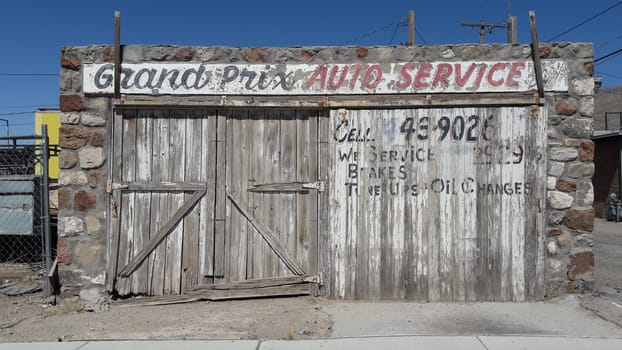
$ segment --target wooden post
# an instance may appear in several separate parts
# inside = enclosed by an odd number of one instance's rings
[[[512,44],[516,44],[517,42],[517,17],[515,16],[508,16],[507,29],[508,39],[508,43]]]
[[[414,45],[415,41],[415,15],[414,10],[410,10],[409,13],[409,44],[410,46]]]
[[[532,57],[534,64],[538,93],[538,97],[544,97],[544,90],[542,74],[542,69],[539,54],[539,46],[536,23],[535,12],[536,11],[530,10],[529,13],[531,31],[532,41]]]
[[[115,22],[114,45],[114,57],[115,61],[114,74],[114,98],[119,100],[120,96],[120,84],[121,62],[120,39],[120,11],[115,11],[114,18],[115,16]]]

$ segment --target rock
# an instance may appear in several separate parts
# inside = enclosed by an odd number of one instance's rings
[[[85,146],[89,140],[91,136],[91,131],[85,128],[69,126],[62,126],[59,130],[59,143],[60,147],[67,149],[78,149]]]
[[[561,179],[558,179],[555,188],[560,191],[565,192],[572,192],[576,191],[577,185],[574,181],[570,181]]]
[[[72,168],[77,164],[78,160],[78,154],[74,151],[66,149],[65,149],[60,152],[58,160],[59,166],[59,168],[64,169]]]
[[[75,125],[79,124],[81,118],[79,113],[73,112],[71,113],[61,113],[60,116],[60,120],[61,124],[68,124]]]
[[[568,164],[568,168],[566,172],[567,176],[571,178],[577,178],[575,179],[584,178],[591,178],[594,173],[595,167],[594,163],[588,163],[580,162],[578,163],[572,163]]]
[[[76,59],[75,58],[71,59],[68,58],[63,55],[60,60],[61,66],[62,67],[66,69],[73,70],[75,71],[80,70],[81,66],[80,60]]]
[[[569,118],[561,122],[562,131],[569,137],[574,138],[587,139],[591,138],[593,130],[593,125],[592,127],[593,120],[586,118]]]
[[[70,265],[72,261],[71,259],[71,255],[69,247],[66,241],[62,238],[58,238],[57,243],[57,255],[56,253],[58,263],[61,264],[66,265]]]
[[[310,61],[313,58],[314,54],[307,50],[303,50],[300,55],[300,59],[301,61],[306,62]]]
[[[85,311],[90,312],[99,313],[104,312],[108,312],[110,309],[110,301],[108,297],[102,296],[103,297],[99,297],[95,300],[86,304],[84,308]],[[93,330],[93,328],[90,329]]]
[[[570,91],[574,93],[579,96],[586,96],[594,94],[594,78],[585,78],[583,79],[576,79],[571,82]]]
[[[559,161],[564,162],[574,160],[578,157],[578,152],[576,148],[570,147],[553,147],[548,150],[549,155],[549,159],[553,161]]]
[[[79,157],[80,167],[83,169],[92,169],[100,167],[105,161],[105,157],[103,153],[103,149],[100,147],[87,147],[79,150]]]
[[[72,208],[72,204],[71,197],[72,193],[70,189],[66,188],[62,188],[57,191],[58,195],[58,209],[70,209]]]
[[[550,225],[557,225],[562,223],[565,217],[565,212],[561,211],[555,211],[549,210],[547,219],[547,223]]]
[[[264,48],[248,48],[250,49],[245,49],[243,55],[244,59],[248,62],[265,62],[266,58],[266,49]]]
[[[551,48],[548,46],[540,46],[538,49],[540,59],[541,58],[548,58],[551,52]]]
[[[61,95],[59,104],[61,112],[82,111],[85,109],[83,101],[81,95]]]
[[[588,74],[591,76],[594,74],[594,63],[592,62],[586,62],[584,65],[585,68]]]
[[[97,198],[96,194],[89,193],[85,191],[78,191],[74,196],[74,209],[78,211],[87,211],[96,208],[97,204]]]
[[[594,97],[592,96],[588,96],[590,97],[585,97],[580,100],[579,105],[579,112],[582,116],[589,117],[593,117],[594,113]]]
[[[189,61],[193,58],[194,52],[192,48],[188,47],[183,47],[178,50],[175,54],[175,58],[176,60],[185,61]]]
[[[566,100],[560,100],[555,104],[555,109],[556,113],[561,115],[570,116],[576,113],[577,112],[577,108],[573,102]]]
[[[557,181],[557,178],[552,176],[548,176],[547,179],[547,188],[548,190],[552,190],[555,189]]]
[[[582,275],[587,274],[593,272],[594,266],[594,259],[592,251],[587,251],[570,255],[570,263],[567,270],[567,275],[570,280],[575,280]]]
[[[593,206],[594,196],[594,189],[591,181],[582,181],[578,184],[576,196],[577,205],[585,207]]]
[[[88,181],[87,177],[85,173],[81,171],[75,171],[61,170],[59,176],[59,185],[63,186],[72,185],[87,185]]]
[[[572,237],[569,235],[564,233],[558,236],[557,237],[557,242],[561,248],[567,248],[571,245],[572,241]]]
[[[71,236],[75,236],[80,234],[84,232],[84,222],[81,218],[77,217],[69,216],[71,217],[60,217],[58,220],[58,235],[61,237]]]
[[[106,121],[104,118],[97,114],[93,113],[83,113],[81,119],[82,125],[87,126],[101,126],[105,125]]]
[[[548,254],[552,256],[556,255],[557,253],[557,243],[554,241],[552,240],[546,243],[548,244],[546,245]]]
[[[560,210],[569,208],[572,206],[574,199],[573,197],[563,192],[555,191],[548,191],[547,196],[548,202],[551,208]]]
[[[476,45],[469,45],[465,47],[462,52],[462,58],[465,59],[469,60],[472,59],[478,55],[479,51]]]
[[[89,173],[89,186],[94,188],[98,186],[100,183],[100,179],[104,177],[105,173],[102,171],[98,171],[94,170]]]
[[[564,220],[564,225],[571,229],[574,229],[586,231],[592,231],[594,222],[594,211],[591,207],[590,209],[584,210],[571,209],[566,212],[566,216]]]
[[[557,177],[561,177],[563,174],[565,166],[565,163],[562,162],[550,161],[549,162],[547,173],[550,176]]]
[[[581,143],[580,148],[581,149],[579,153],[579,160],[583,162],[590,162],[594,160],[594,156],[595,146],[594,142],[591,140],[586,140]]]
[[[369,51],[367,48],[363,47],[357,47],[355,51],[356,56],[360,59],[364,58],[368,56]]]
[[[91,137],[90,141],[90,145],[94,147],[103,147],[105,143],[105,137],[104,132],[100,130],[95,130],[97,131],[93,131]]]
[[[452,58],[456,56],[454,52],[451,48],[445,48],[447,49],[442,50],[440,54],[443,59],[448,59]]]
[[[552,229],[554,230],[550,230],[548,233],[549,236],[558,236],[564,233],[563,232],[561,229]]]
[[[102,228],[100,220],[96,217],[91,215],[87,215],[89,216],[86,216],[84,221],[86,225],[87,232],[90,234],[97,233]]]

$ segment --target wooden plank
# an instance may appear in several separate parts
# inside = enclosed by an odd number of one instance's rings
[[[281,111],[279,116],[280,120],[280,132],[279,153],[280,181],[283,182],[297,181],[297,124],[295,112],[289,108]],[[284,248],[291,253],[294,260],[298,256],[297,249],[298,248],[297,241],[299,233],[297,230],[297,220],[302,218],[297,217],[297,208],[296,193],[291,193],[283,192],[276,195],[280,208],[276,215],[279,219],[277,233],[280,234],[279,240],[284,244]],[[280,265],[279,276],[289,275],[288,267]]]
[[[324,192],[319,193],[318,198],[317,214],[318,220],[317,230],[318,242],[318,271],[322,280],[322,284],[319,292],[323,296],[334,296],[334,280],[333,257],[334,251],[331,236],[331,210],[329,194],[334,190],[328,181],[330,177],[332,167],[334,162],[330,152],[329,135],[329,114],[324,111],[318,111],[318,128],[317,132],[318,136],[318,160],[317,164],[318,174],[318,180],[326,182],[326,187]]]
[[[200,285],[190,288],[189,291],[210,290],[233,290],[250,289],[271,287],[312,282],[316,282],[317,277],[305,276],[283,276],[285,277],[268,278],[248,280],[233,283]]]
[[[265,111],[260,109],[253,109],[249,111],[249,117],[253,124],[251,136],[255,146],[250,150],[251,168],[252,178],[256,182],[248,182],[254,186],[248,189],[249,193],[249,204],[255,209],[253,212],[259,220],[264,220],[264,215],[269,210],[264,202],[267,197],[264,191],[259,192],[255,192],[256,184],[266,181],[274,181],[274,179],[268,177],[270,169],[265,166],[267,160],[264,154],[264,146],[265,140],[264,136],[266,120]],[[247,278],[262,278],[266,276],[266,268],[264,260],[264,255],[269,252],[269,248],[261,236],[252,226],[248,229],[251,236],[249,238],[248,261],[248,269]]]
[[[151,180],[152,168],[152,119],[149,117],[150,111],[139,111],[136,120],[136,138],[135,153],[136,169],[135,180],[142,181],[147,181]],[[135,199],[134,206],[134,216],[132,219],[134,227],[134,242],[132,255],[136,254],[149,242],[150,235],[151,193],[145,192],[138,192],[134,194]],[[148,280],[149,264],[144,264],[134,272],[132,280],[132,292],[136,294],[148,294],[149,290]]]
[[[117,272],[120,248],[120,220],[119,215],[120,195],[120,191],[114,191],[110,200],[109,206],[110,244],[110,251],[108,255],[108,261],[106,277],[106,291],[111,292],[116,288]],[[122,148],[123,133],[122,132],[122,116],[115,113],[112,115],[112,119],[111,144],[111,181],[121,180]]]
[[[255,217],[246,210],[244,203],[234,197],[231,193],[227,193],[228,197],[235,206],[240,212],[252,225],[261,235],[267,243],[292,273],[296,275],[304,275],[305,272],[296,260],[295,258],[288,250],[278,239],[274,232],[269,228],[260,222],[257,221]]]
[[[184,234],[184,221],[179,218],[177,223],[172,230],[166,237],[166,256],[165,273],[164,294],[180,294],[181,282],[181,275],[182,253]],[[176,111],[171,111],[169,120],[170,128],[169,150],[171,158],[170,157],[169,180],[175,182],[184,182],[185,160],[186,127],[185,127],[187,115],[186,111]],[[172,212],[184,204],[184,193],[171,192],[169,195],[169,211]],[[184,216],[189,213],[189,210]]]
[[[168,180],[169,140],[169,126],[168,115],[161,111],[154,111],[151,115],[153,119],[153,137],[152,160],[152,183],[158,183]],[[149,256],[149,295],[162,295],[164,291],[165,265],[166,253],[166,246],[163,244],[156,247]],[[150,228],[151,227],[150,241],[158,230],[166,223],[168,211],[167,193],[162,193],[152,192]]]
[[[203,190],[199,190],[193,193],[192,196],[179,207],[166,223],[160,227],[147,246],[140,251],[134,258],[134,259],[123,268],[119,274],[121,276],[128,276],[138,268],[150,253],[155,248],[174,230],[178,223],[196,204],[204,195],[206,191],[204,188]]]
[[[145,96],[127,95],[121,100],[115,101],[117,108],[157,107],[168,108],[175,107],[182,108],[191,107],[195,108],[216,107],[268,108],[272,107],[285,108],[404,108],[424,108],[480,106],[485,107],[542,105],[543,101],[536,100],[533,92],[522,92],[518,93],[476,93],[454,94],[388,95],[375,94],[371,95],[289,96],[253,96],[252,102],[245,96],[226,96],[226,100],[221,96]]]
[[[228,154],[227,159],[229,161],[230,169],[227,176],[228,190],[236,196],[247,196],[247,191],[249,175],[247,153],[249,150],[249,146],[247,137],[248,133],[248,110],[234,110],[231,117],[228,121],[227,136],[227,150]],[[246,279],[247,245],[247,233],[248,225],[246,219],[234,208],[229,207],[229,211],[230,224],[227,229],[228,246],[225,251],[230,255],[225,259],[229,266],[226,268],[227,278],[227,282],[238,281]],[[247,210],[246,204],[244,209]]]
[[[229,152],[226,146],[229,145],[227,128],[228,124],[227,115],[229,111],[218,110],[216,118],[216,151],[215,174],[216,179],[215,194],[214,240],[213,261],[213,274],[216,282],[224,282],[226,253],[226,242],[225,238],[228,203],[226,195],[226,187],[230,170],[230,163],[228,159]]]
[[[177,295],[170,295],[161,297],[134,299],[129,299],[126,301],[117,302],[117,305],[124,307],[147,306],[154,306],[204,301],[219,301],[260,298],[273,297],[285,297],[309,295],[309,284],[304,283],[302,284],[296,284],[253,289],[231,290],[204,290],[193,292],[197,294]]]
[[[281,141],[280,122],[280,110],[275,110],[269,109],[264,112],[264,132],[262,141],[264,160],[264,175],[266,179],[274,179],[271,181],[281,182],[280,164],[281,160],[280,153],[281,150],[279,146]],[[264,194],[262,199],[261,212],[261,222],[268,227],[274,230],[277,240],[281,235],[281,229],[280,225],[281,221],[281,204],[278,196],[268,194]],[[271,248],[268,243],[263,240],[262,259],[259,263],[264,266],[264,277],[278,276],[281,268],[281,264],[278,258],[272,253]]]
[[[199,276],[200,273],[199,258],[201,254],[199,247],[199,222],[201,214],[201,206],[199,203],[184,219],[184,224],[182,252],[181,279],[181,292],[192,286],[200,283]],[[185,151],[184,151],[186,159],[184,173],[184,180],[189,181],[196,182],[201,180],[201,169],[200,165],[202,141],[202,125],[203,113],[200,111],[188,111],[188,113],[185,125],[186,129]],[[208,186],[204,184],[207,193]],[[187,193],[184,198],[187,199]]]
[[[292,181],[294,182],[274,183],[258,184],[254,184],[246,191],[253,192],[261,192],[265,193],[274,192],[294,192],[308,193],[310,190],[315,189],[313,186],[319,186],[319,183]],[[310,175],[304,175],[304,178],[308,178]],[[303,157],[303,162],[307,161]]]
[[[192,191],[201,189],[205,187],[205,183],[193,182],[177,182],[163,181],[165,182],[158,181],[146,182],[138,180],[139,181],[127,182],[121,182],[117,184],[123,187],[119,189],[122,191],[136,191],[159,192],[184,191]]]
[[[201,180],[206,182],[207,186],[207,191],[205,196],[201,199],[200,206],[199,237],[200,263],[200,271],[201,275],[208,278],[209,282],[213,283],[214,269],[214,231],[216,188],[217,148],[216,135],[217,129],[217,112],[213,110],[205,112],[201,125],[201,135],[202,141],[201,146],[200,169],[200,174]],[[199,279],[199,282],[205,282],[205,279]]]
[[[132,259],[134,254],[133,250],[134,238],[134,228],[132,224],[134,217],[134,204],[135,193],[121,193],[120,209],[121,231],[119,255],[119,265],[123,266]],[[131,182],[135,180],[136,155],[135,151],[136,143],[136,119],[134,116],[128,117],[123,117],[123,146],[122,157],[123,161],[121,166],[122,170],[122,181]],[[119,274],[117,285],[117,290],[120,295],[127,295],[131,293],[132,282],[130,274],[124,275]]]

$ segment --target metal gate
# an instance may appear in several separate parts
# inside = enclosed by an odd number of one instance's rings
[[[308,282],[317,272],[317,195],[322,186],[317,180],[317,134],[318,112],[286,110],[144,110],[124,110],[115,116],[112,147],[112,180],[109,185],[111,196],[110,254],[107,287],[121,295],[142,294],[152,295],[179,294],[209,285],[301,275],[300,281]],[[300,294],[303,289],[298,288],[293,292]]]

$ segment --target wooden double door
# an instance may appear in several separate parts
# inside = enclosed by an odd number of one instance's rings
[[[318,110],[249,109],[200,110],[192,109],[140,109],[136,110],[124,109],[115,113],[111,147],[112,176],[107,188],[110,195],[110,223],[107,289],[122,295],[142,294],[147,295],[181,294],[198,285],[231,283],[259,279],[272,279],[290,276],[317,276],[318,270],[318,194],[324,187],[318,180]]]

